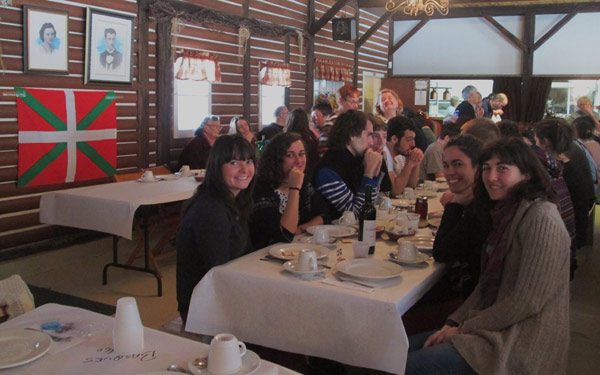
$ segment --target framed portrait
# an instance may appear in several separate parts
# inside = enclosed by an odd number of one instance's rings
[[[28,6],[24,6],[24,73],[56,74],[68,74],[68,21],[69,17],[68,12],[62,11]]]
[[[133,67],[132,61],[134,17],[87,8],[86,21],[87,30],[86,35],[85,73],[84,75],[85,83],[104,83],[131,84]]]

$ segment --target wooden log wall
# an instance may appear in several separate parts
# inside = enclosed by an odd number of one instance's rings
[[[83,85],[85,46],[85,13],[88,6],[97,7],[98,2],[91,0],[13,0],[12,5],[0,6],[0,26],[2,57],[5,67],[0,83],[0,260],[4,250],[22,249],[40,241],[51,241],[79,231],[69,228],[39,224],[39,202],[42,192],[106,182],[106,180],[30,188],[17,188],[17,112],[13,86],[38,88],[96,90],[114,90],[117,97],[117,167],[120,173],[135,171],[142,167],[159,163],[175,163],[188,139],[170,139],[172,122],[159,125],[168,138],[163,160],[157,158],[159,117],[157,81],[163,72],[157,72],[157,23],[151,18],[146,18],[142,9],[147,0],[115,0],[103,3],[100,9],[116,11],[135,16],[133,84],[129,86]],[[228,124],[232,116],[244,114],[244,106],[249,106],[251,126],[255,132],[258,127],[258,67],[261,60],[286,61],[286,55],[292,68],[292,86],[289,90],[289,108],[303,107],[308,110],[313,93],[307,91],[307,67],[314,66],[307,59],[307,40],[301,50],[296,36],[276,38],[252,36],[250,40],[250,84],[249,103],[244,102],[245,93],[244,58],[238,47],[238,30],[227,27],[185,24],[180,33],[171,39],[172,47],[209,51],[219,55],[223,82],[212,84],[212,112],[220,116],[223,124]],[[68,76],[36,75],[23,73],[23,4],[69,11],[69,72]],[[245,16],[299,30],[307,30],[309,0],[288,0],[258,1],[236,0],[192,0],[187,2],[236,15]],[[358,51],[356,62],[358,74],[357,86],[361,90],[363,71],[387,74],[387,50],[389,25],[387,21]],[[330,21],[314,37],[315,57],[332,59],[355,66],[355,42],[333,41]],[[345,6],[335,16],[358,17],[360,37],[378,20],[377,16]],[[334,4],[335,0],[314,1],[314,12],[316,21]],[[221,132],[229,131],[226,125]]]

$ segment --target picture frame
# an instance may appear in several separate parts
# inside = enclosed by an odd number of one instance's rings
[[[24,72],[38,74],[69,74],[68,70],[69,28],[68,27],[69,15],[67,11],[56,10],[25,5],[23,8],[24,18]]]
[[[86,15],[86,43],[85,64],[84,83],[106,83],[131,85],[133,72],[133,41],[134,17],[130,16],[87,8]]]

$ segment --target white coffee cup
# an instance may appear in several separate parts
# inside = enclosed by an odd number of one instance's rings
[[[388,197],[383,197],[381,200],[379,207],[379,210],[386,211],[388,211],[389,212],[392,207],[392,203],[390,198]]]
[[[144,332],[135,298],[131,297],[123,297],[118,300],[116,308],[115,319],[113,330],[113,347],[117,353],[124,354],[128,354],[141,353],[144,348]]]
[[[227,333],[223,333],[215,336],[212,340],[210,346],[208,358],[208,370],[211,374],[220,375],[226,375],[238,372],[242,367],[242,358],[246,353],[246,347],[244,343],[240,341],[232,334]]]
[[[411,242],[405,241],[399,241],[398,252],[398,258],[402,260],[412,261],[412,260],[416,259],[417,255],[417,248],[415,244]]]
[[[360,241],[353,241],[352,246],[354,254],[354,258],[364,258],[368,257],[368,253],[370,245],[368,243]]]
[[[434,181],[430,181],[428,180],[424,182],[424,189],[429,190],[434,190],[435,188],[435,186]]]
[[[190,166],[188,165],[183,165],[179,171],[180,175],[186,176],[190,174]]]
[[[342,225],[355,225],[356,223],[356,217],[353,211],[345,211],[341,217],[339,219],[339,224]]]
[[[406,199],[410,199],[408,200],[414,199],[416,198],[415,194],[414,189],[410,188],[411,187],[406,187],[403,191],[403,197]]]
[[[330,243],[330,239],[327,228],[318,226],[315,229],[313,236],[313,243],[321,245],[326,244],[326,245]]]
[[[144,181],[153,181],[155,179],[154,175],[152,171],[145,171],[142,176],[141,179]]]
[[[305,249],[301,249],[298,256],[297,267],[298,271],[314,271],[318,269],[316,254],[314,250]]]

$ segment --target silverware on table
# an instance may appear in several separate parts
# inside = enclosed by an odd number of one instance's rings
[[[374,286],[354,280],[349,278],[345,278],[341,276],[337,273],[332,273],[333,276],[339,281],[343,282],[347,282],[354,283],[354,284],[368,288],[374,288]]]
[[[33,328],[24,328],[27,330],[31,330],[44,333],[48,335],[53,341],[58,342],[63,342],[61,341],[69,342],[71,339],[71,337],[64,337],[56,336],[42,330],[37,329]]]

